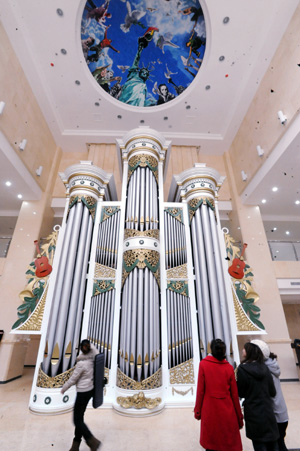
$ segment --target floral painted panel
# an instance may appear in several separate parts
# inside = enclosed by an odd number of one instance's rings
[[[105,2],[101,0],[87,0],[82,16],[81,29],[82,47],[85,59],[91,73],[99,85],[114,98],[129,105],[145,107],[164,104],[180,95],[192,82],[196,76],[203,60],[206,43],[206,31],[203,11],[198,0],[109,0]]]

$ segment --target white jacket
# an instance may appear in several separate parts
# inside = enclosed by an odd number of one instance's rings
[[[63,393],[69,389],[72,385],[76,385],[76,390],[79,392],[86,392],[92,390],[94,387],[94,361],[95,357],[98,353],[98,351],[91,343],[91,351],[87,354],[80,353],[76,360],[76,363],[74,371],[72,375],[66,383],[62,386],[61,392]]]

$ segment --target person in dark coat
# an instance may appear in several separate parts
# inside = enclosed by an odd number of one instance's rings
[[[278,443],[279,451],[288,451],[284,439],[286,434],[286,430],[288,426],[288,420],[289,420],[287,408],[282,391],[279,378],[281,373],[279,365],[277,361],[277,356],[270,351],[268,344],[261,340],[256,339],[250,341],[260,348],[263,354],[264,358],[264,362],[268,368],[272,376],[276,391],[276,396],[272,398],[273,404],[273,409],[277,423],[278,428],[280,437],[279,435]]]
[[[278,451],[278,446],[277,442],[279,435],[276,419],[273,410],[273,403],[272,398],[276,395],[276,391],[270,371],[264,363],[264,357],[259,347],[249,342],[245,344],[242,354],[243,359],[237,370],[237,381],[238,391],[240,398],[244,398],[244,413],[246,429],[246,436],[252,440],[254,451]]]
[[[225,343],[219,339],[211,341],[211,347],[212,355],[209,355],[200,362],[199,369],[196,401],[194,411],[194,416],[197,420],[201,420],[201,425],[200,444],[208,451],[242,451],[242,444],[239,429],[243,428],[243,417],[240,405],[234,371],[232,365],[225,359],[226,349]]]

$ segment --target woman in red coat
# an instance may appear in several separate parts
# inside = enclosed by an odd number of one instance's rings
[[[243,428],[243,417],[240,406],[236,382],[233,368],[225,358],[226,352],[226,345],[222,340],[216,339],[211,342],[212,355],[209,355],[200,362],[199,368],[196,403],[194,410],[194,415],[197,420],[201,420],[201,425],[200,444],[208,451],[242,451],[242,444],[239,429]]]

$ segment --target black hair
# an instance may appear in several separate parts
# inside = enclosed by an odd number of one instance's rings
[[[277,359],[277,355],[272,352],[270,352],[269,358],[273,360],[276,360]]]
[[[90,345],[90,341],[87,339],[83,339],[80,344],[80,347],[81,351],[83,346],[88,346]]]
[[[252,343],[248,342],[244,345],[245,352],[246,350],[246,355],[242,363],[250,363],[256,361],[261,364],[263,364],[265,359],[263,354],[260,348],[256,345]]]
[[[220,339],[215,339],[211,341],[211,350],[213,357],[214,357],[220,361],[224,360],[226,356],[226,346],[224,342]]]

